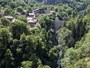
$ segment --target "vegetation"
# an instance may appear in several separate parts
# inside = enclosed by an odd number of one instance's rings
[[[59,67],[60,64],[61,68],[90,68],[90,1],[88,0],[0,0],[0,68],[55,68]],[[32,12],[37,9],[47,10],[47,13],[45,14],[41,14],[37,17],[36,18],[38,22],[34,27],[32,27],[26,22],[28,22],[26,17],[28,17],[28,14]],[[54,29],[53,22],[55,22],[56,19],[60,19],[59,23],[62,21],[67,22],[57,30]],[[6,16],[13,16],[15,21],[12,20],[5,17]],[[54,11],[54,13],[50,14],[49,15],[48,11]],[[59,42],[56,44],[51,40],[55,40]]]

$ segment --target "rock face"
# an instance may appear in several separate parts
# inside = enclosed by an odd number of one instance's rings
[[[71,2],[70,0],[35,0],[38,2],[42,2],[44,4],[54,4],[63,3],[61,4]],[[75,1],[77,0],[73,0]]]
[[[38,2],[42,2],[44,4],[55,4],[56,0],[35,0]]]
[[[55,0],[47,0],[46,3],[47,4],[55,4]]]
[[[70,4],[68,3],[76,2],[80,2],[82,0],[37,0],[35,1],[40,2],[44,4],[59,4],[60,3],[61,4],[66,3]],[[82,1],[86,1],[90,2],[90,0],[84,0]]]
[[[35,0],[38,2],[42,2],[44,0]]]

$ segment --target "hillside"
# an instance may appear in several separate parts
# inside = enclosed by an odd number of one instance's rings
[[[0,68],[90,68],[90,1],[88,0],[0,0]]]
[[[69,4],[77,2],[89,2],[89,0],[52,0],[54,1],[50,0],[36,0],[37,2],[41,2],[45,4],[66,4],[64,3]]]

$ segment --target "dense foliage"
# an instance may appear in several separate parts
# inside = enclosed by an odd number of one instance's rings
[[[90,68],[90,1],[88,0],[0,0],[0,68],[57,68],[59,65],[60,63],[61,68]],[[26,17],[22,17],[24,14],[29,14],[27,13],[33,12],[34,9],[42,9],[54,11],[56,12],[50,15],[48,14],[40,14],[37,19],[38,19],[38,23],[32,28],[29,24],[28,26]],[[66,22],[65,25],[60,28],[53,33],[52,23],[57,19],[61,20],[59,21],[64,21]],[[7,17],[8,15],[12,16],[16,18],[14,22],[13,22],[5,17],[4,18],[5,14]],[[53,40],[54,38],[57,42],[58,40],[58,44],[54,44]],[[17,14],[20,13],[21,15],[21,18],[19,15],[17,18],[16,14]],[[59,58],[61,59],[58,59]],[[61,62],[58,62],[59,61]]]

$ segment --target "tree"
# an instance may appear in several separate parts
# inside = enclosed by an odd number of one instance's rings
[[[65,52],[64,58],[60,61],[62,61],[61,64],[62,62],[62,67],[64,68],[68,67],[66,68],[71,68],[69,67],[74,68],[72,67],[77,68],[84,68],[82,67],[86,68],[89,67],[89,63],[88,65],[89,61],[88,62],[90,55],[89,51],[90,53],[90,41],[89,43],[90,35],[90,31],[84,35],[81,40],[76,43],[75,45],[76,47],[75,48],[71,48],[67,49],[66,54]],[[77,46],[78,46],[78,47],[77,48]]]
[[[75,28],[76,34],[74,38],[76,37],[76,40],[81,39],[81,37],[83,37],[86,32],[86,24],[87,23],[83,22],[83,15],[79,15],[77,18],[75,25]]]
[[[10,6],[12,9],[16,8],[17,4],[16,2],[12,1],[10,2]]]
[[[11,37],[11,33],[10,33],[8,28],[0,28],[0,59],[1,57],[0,62],[0,67],[3,67],[4,63],[3,62],[5,56],[4,56],[7,49],[8,48],[10,47],[10,43],[12,39]],[[5,62],[6,62],[6,61],[5,60]]]
[[[71,31],[64,27],[60,29],[58,33],[58,37],[57,35],[59,41],[58,41],[60,45],[65,46],[70,48],[71,47],[75,47],[73,46],[74,42],[73,36]]]
[[[28,13],[32,12],[32,8],[30,7],[28,7],[27,12]]]
[[[6,8],[4,11],[5,16],[6,15],[10,15],[13,14],[13,10],[10,8]]]
[[[47,65],[39,65],[38,68],[52,68]]]
[[[88,14],[84,17],[83,21],[86,25],[85,24],[86,31],[87,33],[90,29],[90,14]]]
[[[51,68],[53,68],[57,67],[57,61],[58,55],[58,51],[56,46],[54,46],[54,47],[50,49],[49,53],[50,57],[50,64]]]
[[[10,20],[6,19],[8,18],[2,17],[1,20],[2,25],[7,26],[11,25],[10,24]]]
[[[51,20],[50,17],[46,15],[43,15],[39,16],[38,20],[41,26],[41,28],[45,28],[47,32],[49,30],[50,30],[52,22],[52,18]]]
[[[86,59],[81,59],[74,64],[74,68],[87,68],[87,64],[85,60]]]
[[[17,12],[18,12],[22,13],[23,11],[22,7],[17,7]]]
[[[24,61],[20,64],[22,64],[21,67],[22,68],[32,68],[32,61]]]
[[[26,27],[26,23],[22,21],[18,20],[16,21],[11,25],[11,29],[13,36],[13,38],[18,39],[20,39],[20,35],[24,33],[26,33],[27,29]]]
[[[27,23],[27,21],[26,17],[19,17],[18,19],[26,23]]]
[[[67,50],[64,56],[65,57],[61,60],[61,64],[63,68],[73,68],[73,66],[79,58],[78,54],[80,53],[77,53],[77,49],[75,52],[74,48],[71,48],[67,49]]]
[[[86,29],[86,24],[88,23],[83,21],[84,17],[83,15],[78,15],[75,19],[73,18],[70,19],[67,24],[68,29],[72,31],[72,34],[75,41],[77,41],[81,39],[83,37],[87,30]]]
[[[8,46],[9,48],[9,44],[12,38],[11,37],[11,33],[10,33],[8,28],[1,28],[0,31],[0,46],[1,44],[2,48],[7,49]]]
[[[7,49],[5,55],[5,57],[3,61],[4,65],[5,68],[9,68],[13,67],[14,63],[13,61],[14,61],[13,55],[10,49]]]

